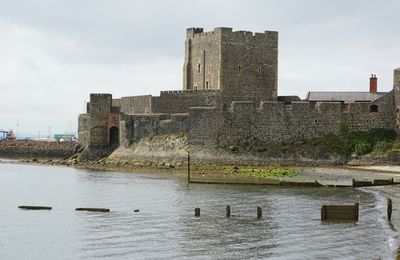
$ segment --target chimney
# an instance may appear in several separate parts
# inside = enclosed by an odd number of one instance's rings
[[[372,93],[377,93],[377,79],[376,75],[372,74],[370,78],[370,88],[369,92]]]

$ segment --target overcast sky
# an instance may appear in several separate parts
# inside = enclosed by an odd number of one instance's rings
[[[46,135],[50,125],[52,133],[64,132],[72,127],[76,131],[78,114],[84,112],[84,102],[89,100],[89,94],[95,92],[111,93],[116,97],[144,94],[158,95],[160,90],[182,89],[182,70],[184,50],[185,30],[189,27],[202,27],[209,32],[215,27],[231,27],[235,30],[246,30],[260,32],[267,30],[279,30],[279,95],[299,95],[302,99],[308,90],[367,91],[371,72],[378,75],[378,91],[389,91],[392,87],[393,70],[400,65],[400,43],[399,20],[400,0],[373,1],[271,0],[240,1],[230,0],[168,0],[153,1],[119,0],[0,0],[0,129],[15,129],[19,121],[19,132]]]

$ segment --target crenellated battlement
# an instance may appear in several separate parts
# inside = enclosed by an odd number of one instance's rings
[[[300,117],[310,114],[316,114],[316,113],[325,115],[334,114],[338,115],[342,113],[347,114],[368,114],[373,113],[370,108],[373,103],[365,102],[356,102],[352,103],[347,107],[344,106],[343,102],[318,102],[296,101],[289,104],[285,104],[285,102],[279,101],[262,101],[258,107],[254,102],[250,101],[235,101],[231,103],[230,108],[225,112],[234,113],[250,113],[271,114],[275,113],[280,114],[285,113],[289,113],[293,116]],[[380,108],[378,112],[385,112],[385,108]]]
[[[174,90],[164,91],[160,91],[160,96],[164,96],[168,95],[172,96],[179,95],[191,94],[195,95],[210,94],[218,94],[221,92],[218,90],[213,89],[207,90],[194,90],[191,89],[187,90]]]
[[[228,27],[217,27],[212,31],[204,32],[204,28],[188,28],[187,31],[187,39],[201,37],[214,36],[216,35],[221,36],[231,36],[247,38],[252,38],[261,39],[265,40],[266,38],[271,39],[277,39],[278,37],[278,32],[276,31],[253,32],[243,30],[233,31],[233,29]]]

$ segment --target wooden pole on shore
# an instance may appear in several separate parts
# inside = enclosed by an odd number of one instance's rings
[[[188,149],[187,158],[187,171],[188,183],[190,183],[190,154]]]
[[[389,198],[387,200],[387,216],[389,221],[391,221],[392,211],[392,200],[393,199]]]

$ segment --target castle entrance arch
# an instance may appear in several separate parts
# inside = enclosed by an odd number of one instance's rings
[[[115,148],[119,146],[119,129],[115,126],[114,126],[109,129],[109,141],[110,147]]]

